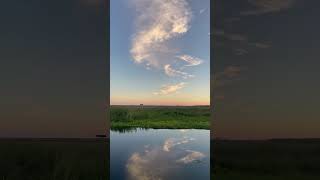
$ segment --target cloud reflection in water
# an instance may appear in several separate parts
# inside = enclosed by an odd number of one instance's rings
[[[162,146],[157,146],[145,145],[143,150],[140,153],[138,152],[133,153],[128,160],[126,166],[129,180],[160,180],[169,179],[171,174],[177,173],[177,169],[178,170],[189,164],[196,162],[201,163],[201,160],[206,157],[203,153],[179,147],[181,145],[189,143],[196,139],[185,136],[181,138],[169,138],[165,140]],[[188,130],[181,130],[180,132],[184,134]]]

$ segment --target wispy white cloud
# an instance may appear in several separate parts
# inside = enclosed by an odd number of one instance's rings
[[[191,138],[183,137],[185,138],[178,139],[172,138],[168,138],[170,139],[165,140],[163,147],[163,151],[170,152],[172,148],[178,145],[189,143],[189,142],[194,140],[195,139]]]
[[[131,155],[126,164],[126,168],[128,173],[128,178],[131,180],[160,180],[165,179],[170,174],[175,172],[177,168],[181,168],[181,165],[188,164],[194,162],[200,161],[206,157],[203,153],[196,151],[191,150],[187,150],[183,148],[174,148],[175,146],[190,143],[190,141],[194,140],[193,138],[184,136],[186,137],[180,138],[169,138],[165,140],[163,146],[156,146],[146,145],[144,149],[139,152],[136,152]]]
[[[170,58],[163,58],[169,56],[173,53],[167,46],[166,42],[181,35],[185,33],[189,30],[192,13],[190,8],[186,0],[162,1],[164,0],[133,0],[133,1],[137,8],[137,11],[140,13],[136,21],[136,32],[133,38],[132,43],[132,47],[130,51],[134,62],[139,63],[144,63],[150,66],[159,67],[163,67],[164,64],[170,64]]]
[[[185,72],[177,70],[173,68],[172,67],[170,64],[166,64],[164,67],[165,74],[171,77],[182,77],[184,79],[191,78],[195,76],[190,74],[189,74]]]
[[[179,59],[184,61],[188,63],[188,64],[184,66],[195,66],[199,65],[203,63],[203,60],[199,58],[190,56],[191,55],[181,55],[176,57],[180,58]]]
[[[150,153],[149,151],[144,154],[135,153],[131,155],[131,156],[128,161],[126,166],[130,179],[135,180],[162,180],[162,179],[159,174],[157,174],[155,170],[151,167],[155,166],[153,165],[151,160],[153,159],[156,154],[155,154],[151,151]]]
[[[164,144],[163,147],[163,151],[169,152],[172,146],[173,148],[174,145],[174,140],[172,139],[167,139]]]
[[[185,87],[186,85],[186,83],[185,82],[181,82],[181,83],[170,85],[164,85],[159,91],[152,93],[155,95],[167,95],[172,94],[178,92],[178,90],[179,90]]]
[[[176,161],[179,163],[182,163],[187,164],[197,161],[198,161],[204,158],[206,156],[203,153],[196,151],[187,150],[187,152],[190,152],[187,155]]]
[[[194,75],[190,73],[184,68],[190,66],[196,66],[202,63],[203,60],[180,52],[179,48],[174,48],[172,41],[176,40],[188,32],[191,27],[191,21],[193,17],[192,12],[187,0],[165,0],[167,1],[159,0],[131,0],[132,3],[136,8],[137,15],[135,19],[135,32],[132,37],[131,47],[130,52],[132,59],[135,63],[144,65],[149,70],[157,69],[169,77],[179,79],[186,79],[194,77]],[[185,87],[186,83],[182,82],[177,84],[163,86],[159,91],[152,93],[155,95],[165,95],[172,94]],[[181,63],[177,63],[177,58],[185,63],[187,65],[181,65]],[[205,12],[208,8],[201,10],[201,13]]]

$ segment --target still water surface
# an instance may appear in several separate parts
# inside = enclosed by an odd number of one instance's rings
[[[135,129],[137,130],[125,131],[111,131],[110,138],[110,174],[111,180],[209,180],[210,176],[210,130],[198,130],[190,129],[186,130],[158,129]]]

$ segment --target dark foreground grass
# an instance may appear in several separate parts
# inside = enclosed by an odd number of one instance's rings
[[[27,139],[0,139],[0,180],[105,180],[109,179],[109,142],[105,139]]]
[[[166,129],[209,129],[210,127],[209,118],[210,120],[210,110],[209,106],[146,106],[142,107],[136,106],[111,106],[111,128],[114,129],[137,128],[143,128]]]
[[[227,180],[235,179],[238,180],[320,180],[320,140],[309,140],[305,139],[303,140],[280,140],[258,141],[225,141],[219,140],[211,142],[212,156],[211,154],[212,159],[211,166],[213,174],[212,179]]]

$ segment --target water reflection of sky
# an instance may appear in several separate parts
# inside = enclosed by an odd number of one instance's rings
[[[137,131],[121,132],[112,131],[110,135],[111,180],[177,180],[182,179],[186,180],[199,179],[209,179],[210,175],[210,131],[206,130],[172,130],[162,129],[156,130],[152,129],[146,130],[138,129]]]

